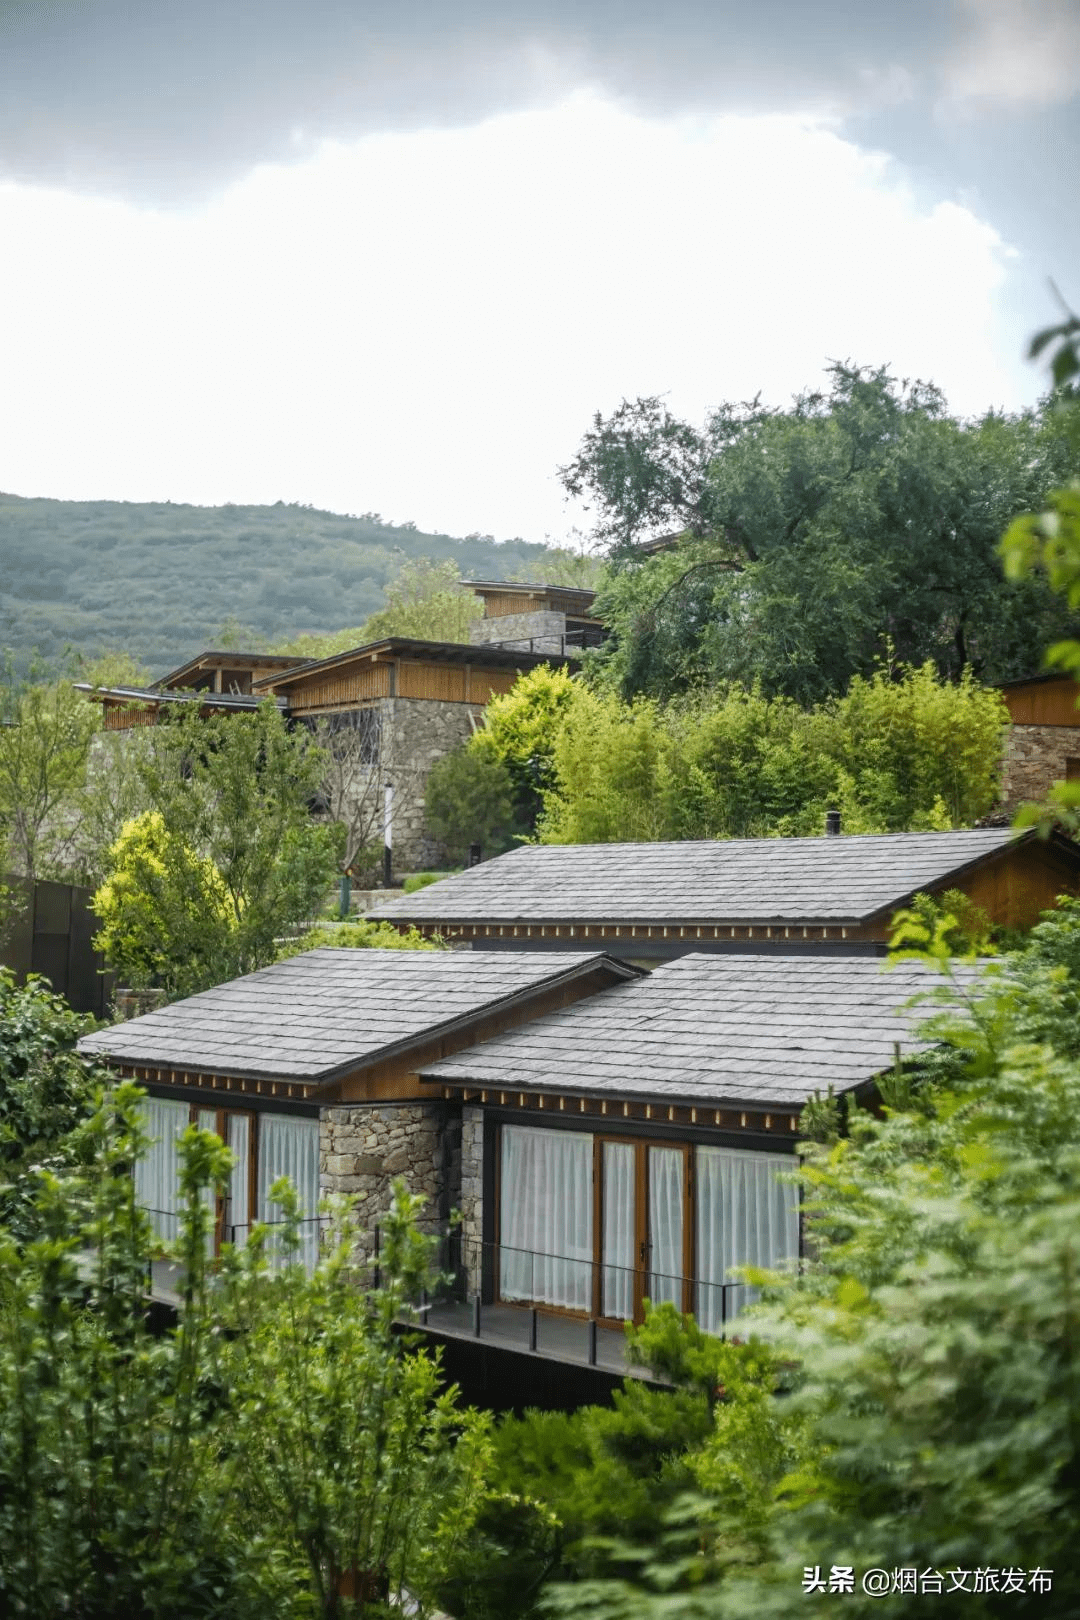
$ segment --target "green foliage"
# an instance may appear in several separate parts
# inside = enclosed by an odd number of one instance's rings
[[[421,935],[417,929],[411,927],[401,933],[393,924],[359,919],[314,927],[293,940],[279,944],[276,959],[283,960],[313,949],[326,946],[337,948],[368,948],[414,950],[433,950],[442,948],[439,942]]]
[[[628,705],[604,691],[580,690],[554,738],[554,787],[548,792],[540,837],[550,843],[818,834],[828,807],[840,807],[846,832],[925,830],[972,824],[996,802],[1005,710],[998,693],[979,688],[967,672],[957,683],[942,682],[929,664],[917,670],[879,668],[870,679],[855,676],[846,695],[804,712],[789,699],[735,686],[664,708],[642,697]]]
[[[274,650],[293,653],[302,658],[322,658],[392,636],[467,644],[470,625],[484,614],[480,600],[463,587],[457,564],[451,558],[439,562],[425,558],[412,560],[400,558],[397,571],[386,587],[386,605],[371,615],[362,625],[326,635],[309,634],[292,637]]]
[[[41,1174],[56,1174],[74,1162],[73,1132],[87,1112],[95,1090],[105,1074],[75,1052],[76,1041],[93,1027],[94,1019],[75,1014],[61,997],[51,994],[46,981],[33,976],[21,987],[9,971],[0,967],[0,1221],[19,1243],[34,1233],[33,1200]]]
[[[0,663],[0,861],[28,880],[65,872],[67,846],[78,824],[92,743],[101,723],[100,711],[76,692],[68,679],[44,681],[45,670],[35,664],[30,681],[18,678],[10,653]]]
[[[360,624],[383,606],[385,589],[405,560],[452,561],[464,577],[504,577],[512,569],[534,578],[542,572],[549,548],[515,539],[497,543],[487,535],[458,539],[388,522],[374,512],[348,517],[297,505],[197,507],[163,503],[67,502],[2,495],[0,499],[0,554],[4,559],[4,620],[0,641],[11,646],[22,669],[34,644],[54,660],[71,644],[92,658],[103,648],[125,647],[138,662],[159,671],[176,667],[198,650],[215,644],[215,631],[238,623],[246,646],[279,643],[307,631],[322,635]]]
[[[993,926],[989,915],[960,889],[944,890],[939,898],[921,892],[913,896],[910,907],[895,913],[890,940],[890,949],[908,957],[932,950],[938,959],[959,956],[973,958],[997,954],[992,939]]]
[[[589,496],[598,512],[596,539],[612,552],[614,567],[596,608],[614,633],[593,663],[622,695],[668,697],[706,682],[737,680],[807,703],[843,691],[854,674],[869,676],[888,636],[901,660],[954,678],[969,666],[987,682],[1028,673],[1044,641],[1066,633],[1073,618],[1038,580],[1011,587],[1003,581],[995,550],[1002,530],[1017,511],[1037,505],[1071,471],[1069,435],[1053,410],[964,422],[948,416],[940,392],[927,384],[900,385],[884,371],[834,365],[828,394],[803,394],[786,412],[752,405],[720,407],[702,432],[678,422],[655,399],[623,404],[606,423],[599,417],[563,478],[570,493]],[[650,556],[637,542],[663,533],[683,537],[674,549]]]
[[[425,823],[427,831],[444,848],[450,861],[463,862],[472,843],[479,843],[487,854],[499,854],[514,843],[515,818],[512,780],[507,766],[489,751],[483,751],[464,744],[438,760],[428,776],[425,792]]]
[[[304,732],[289,732],[275,704],[267,702],[253,714],[201,717],[194,708],[181,710],[150,730],[150,746],[138,766],[142,786],[154,812],[133,824],[112,849],[110,875],[93,902],[104,925],[103,945],[111,962],[160,985],[172,995],[185,995],[274,961],[279,937],[314,914],[335,873],[339,828],[313,823],[308,808],[323,776],[324,756]]]
[[[320,1613],[335,1613],[339,1589],[384,1585],[397,1596],[406,1585],[418,1598],[429,1596],[458,1552],[479,1506],[489,1464],[488,1419],[458,1407],[455,1390],[441,1391],[437,1359],[401,1348],[393,1327],[430,1274],[433,1248],[415,1226],[423,1202],[397,1182],[392,1207],[381,1227],[384,1286],[368,1294],[358,1287],[350,1227],[339,1226],[329,1252],[310,1279],[295,1265],[271,1281],[257,1241],[236,1257],[226,1279],[222,1326],[232,1326],[222,1351],[221,1372],[229,1392],[227,1429],[220,1433],[223,1466],[238,1509],[236,1530],[286,1554],[305,1574]],[[276,1189],[285,1217],[285,1243],[299,1246],[296,1195],[287,1185]]]
[[[215,1275],[207,1258],[212,1212],[205,1193],[227,1181],[232,1158],[216,1136],[190,1128],[181,1141],[181,1237],[165,1252],[181,1266],[183,1305],[175,1327],[155,1337],[147,1321],[143,1289],[152,1254],[161,1247],[135,1203],[130,1163],[141,1145],[137,1089],[127,1084],[110,1093],[80,1129],[82,1174],[44,1180],[37,1197],[38,1239],[20,1250],[0,1231],[0,1610],[34,1620],[75,1613],[87,1620],[220,1617],[386,1615],[406,1584],[427,1614],[429,1592],[452,1563],[477,1511],[489,1457],[488,1420],[457,1408],[453,1391],[440,1391],[438,1364],[407,1345],[392,1326],[427,1275],[432,1245],[416,1229],[418,1203],[398,1184],[383,1230],[382,1288],[364,1288],[353,1250],[354,1233],[339,1211],[314,1274],[268,1260],[268,1228],[257,1227],[241,1252],[226,1248]],[[296,1193],[283,1181],[271,1194],[282,1208],[285,1249],[299,1244]]]
[[[447,876],[454,875],[450,870],[445,872],[428,872],[411,874],[405,878],[402,885],[403,893],[408,894],[418,892]]]
[[[741,1404],[718,1404],[715,1432],[691,1458],[699,1496],[688,1519],[669,1512],[662,1537],[641,1538],[636,1569],[559,1592],[554,1613],[672,1620],[805,1613],[802,1571],[822,1567],[943,1569],[1051,1569],[1053,1592],[1030,1600],[1047,1616],[1071,1616],[1080,1602],[1072,1545],[1080,1502],[1080,1102],[1077,997],[1080,987],[1080,905],[1069,901],[1042,920],[1027,943],[969,984],[954,974],[947,950],[948,916],[921,921],[927,961],[941,971],[929,1030],[955,1053],[954,1065],[877,1116],[853,1112],[847,1135],[804,1145],[804,1211],[813,1243],[800,1275],[774,1282],[753,1326],[773,1345],[784,1394],[755,1404],[760,1381]],[[911,1598],[864,1596],[858,1580],[843,1612],[907,1615]],[[994,1593],[974,1594],[970,1578],[960,1611],[973,1617],[1003,1612]]]
[[[554,783],[554,755],[560,728],[582,695],[582,685],[564,668],[557,669],[541,666],[518,678],[510,692],[493,698],[485,709],[484,728],[471,739],[468,747],[479,756],[491,756],[509,771],[513,794],[515,816],[519,832],[530,836],[535,829],[545,795]]]
[[[127,823],[110,852],[110,873],[96,892],[92,905],[101,925],[94,942],[122,983],[133,988],[160,986],[172,997],[186,995],[214,981],[220,962],[230,960],[234,921],[226,888],[213,861],[199,854],[169,830],[161,813],[152,810]]]

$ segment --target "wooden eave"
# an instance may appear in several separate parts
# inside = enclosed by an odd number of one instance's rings
[[[271,1077],[239,1073],[230,1073],[128,1062],[103,1054],[100,1060],[122,1078],[133,1080],[141,1084],[173,1087],[250,1098],[254,1097],[282,1101],[311,1101],[318,1082],[286,1077]]]
[[[788,1140],[797,1136],[800,1110],[787,1104],[765,1107],[758,1101],[746,1106],[727,1100],[720,1104],[606,1096],[569,1090],[563,1091],[480,1085],[474,1081],[448,1082],[441,1076],[423,1080],[426,1087],[447,1101],[546,1114],[554,1119],[581,1119],[603,1123],[606,1129],[615,1129],[621,1121],[772,1136]]]
[[[222,669],[253,670],[257,668],[272,670],[279,668],[285,670],[297,668],[297,661],[294,655],[209,650],[202,653],[157,679],[153,684],[157,689],[183,688],[187,684],[184,678],[201,672]]]
[[[312,662],[252,682],[253,693],[262,693],[295,686],[307,680],[316,680],[324,674],[355,664],[385,662],[439,662],[502,671],[519,668],[530,669],[552,663],[556,655],[516,651],[495,646],[460,643],[433,642],[407,638],[390,638]],[[560,663],[577,656],[572,651],[557,656]]]
[[[868,931],[869,919],[848,918],[823,922],[774,922],[693,923],[524,921],[512,922],[458,922],[385,918],[402,932],[415,928],[424,936],[467,940],[483,938],[518,939],[563,939],[603,945],[605,941],[678,941],[687,942],[758,941],[773,942],[783,940],[815,942],[874,939],[877,935]]]

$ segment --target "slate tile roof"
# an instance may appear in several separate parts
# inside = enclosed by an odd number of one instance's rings
[[[1015,837],[1006,827],[946,832],[804,838],[522,847],[416,892],[379,905],[370,914],[372,918],[434,925],[468,923],[724,924],[858,922],[897,904],[916,891],[943,882],[965,866],[1005,850]]]
[[[909,996],[944,982],[914,961],[887,968],[880,959],[690,954],[641,977],[423,1068],[424,1080],[512,1089],[729,1106],[797,1108],[817,1091],[851,1089],[892,1066],[896,1040],[907,1053],[921,1046],[912,1031],[934,1008],[904,1009]],[[978,972],[974,968],[956,969],[967,980]]]
[[[123,1063],[245,1077],[322,1081],[461,1019],[489,1010],[507,999],[605,963],[616,978],[635,972],[597,952],[576,952],[547,957],[528,951],[491,954],[323,947],[82,1038],[79,1051]]]

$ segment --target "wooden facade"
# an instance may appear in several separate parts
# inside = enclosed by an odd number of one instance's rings
[[[399,698],[483,706],[493,697],[510,691],[521,672],[552,661],[541,654],[511,654],[502,649],[460,644],[427,643],[390,639],[256,681],[254,695],[276,695],[286,700],[290,714],[300,716],[345,709],[382,699]]]
[[[1050,675],[1005,684],[1000,689],[1014,725],[1058,726],[1080,728],[1080,684],[1066,675]]]
[[[533,585],[499,581],[466,581],[466,587],[483,600],[485,619],[537,612],[561,612],[571,619],[594,624],[598,623],[590,612],[596,594],[590,589],[537,584]]]

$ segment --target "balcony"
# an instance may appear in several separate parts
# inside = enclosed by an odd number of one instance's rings
[[[442,1234],[439,1282],[414,1305],[421,1325],[430,1332],[451,1340],[479,1342],[505,1350],[603,1370],[617,1376],[648,1376],[644,1370],[627,1363],[625,1324],[643,1318],[644,1301],[672,1303],[682,1311],[693,1312],[704,1329],[725,1338],[759,1291],[746,1284],[661,1274],[642,1268],[626,1268],[582,1258],[513,1249],[509,1246],[466,1239],[457,1233]]]

